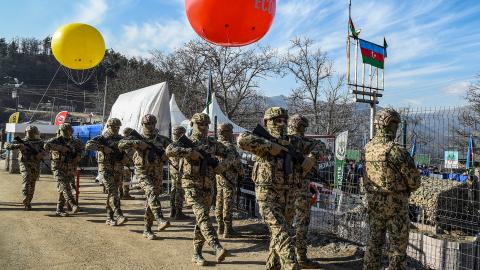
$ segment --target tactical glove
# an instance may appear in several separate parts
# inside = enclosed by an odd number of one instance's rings
[[[311,156],[307,156],[301,165],[304,173],[308,173],[315,165],[316,164],[316,160],[315,158]]]

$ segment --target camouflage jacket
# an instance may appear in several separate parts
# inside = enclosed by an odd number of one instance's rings
[[[289,175],[285,175],[284,170],[284,158],[281,156],[272,156],[269,151],[272,149],[272,143],[269,141],[255,135],[249,132],[244,132],[238,137],[237,142],[239,146],[242,150],[250,152],[256,155],[255,161],[252,172],[252,179],[257,186],[273,186],[277,188],[283,188],[287,189],[292,187],[294,184],[294,179],[293,174]],[[285,143],[288,143],[288,138],[284,138]]]
[[[153,144],[158,150],[163,151],[171,142],[169,138],[161,135],[158,133],[148,137],[142,134],[144,140],[140,140],[127,137],[120,140],[118,145],[119,149],[123,151],[127,151],[130,149],[134,149],[133,162],[136,174],[162,174],[164,164],[167,159],[166,155],[164,154],[160,156],[153,149],[153,147],[149,147],[145,149],[141,149],[139,146],[145,142],[143,141]]]
[[[118,147],[119,141],[124,137],[120,135],[112,135],[104,134],[94,138],[90,140],[86,143],[86,150],[97,151],[97,160],[99,167],[99,171],[112,170],[123,170],[123,165],[127,163],[127,155],[122,151]],[[107,154],[103,151],[106,147],[110,148],[113,152]]]
[[[289,139],[290,143],[294,148],[297,152],[301,153],[306,156],[310,156],[314,157],[318,161],[324,159],[328,153],[327,149],[325,145],[322,141],[318,140],[311,139],[301,135],[289,135]],[[317,165],[310,172],[305,175],[302,168],[301,164],[295,164],[295,170],[294,175],[296,183],[303,187],[307,187],[314,174],[313,171],[317,169]]]
[[[175,142],[167,147],[167,155],[171,158],[182,158],[182,187],[187,188],[194,188],[208,190],[213,186],[216,172],[222,172],[229,165],[226,163],[220,163],[217,168],[208,167],[206,176],[200,176],[201,160],[195,160],[191,159],[191,155],[194,149],[186,147],[179,142]],[[213,138],[209,137],[205,139],[199,139],[194,133],[189,139],[196,145],[196,149],[200,149],[214,156],[226,157],[228,153],[228,149],[222,144]]]
[[[223,183],[235,184],[239,176],[244,176],[244,171],[240,156],[238,152],[235,144],[231,142],[222,140],[218,140],[218,143],[223,145],[226,150],[226,156],[217,156],[220,163],[229,164],[229,166],[225,168],[224,172],[217,175]]]
[[[23,163],[30,163],[39,164],[43,158],[45,154],[44,146],[44,142],[39,139],[35,139],[31,140],[31,139],[24,138],[23,140],[24,144],[16,141],[12,141],[11,143],[6,145],[6,150],[14,150],[18,149],[19,153],[18,160]]]
[[[57,136],[47,141],[44,146],[45,150],[49,151],[51,155],[52,166],[52,170],[60,170],[75,171],[79,163],[84,151],[84,147],[81,141],[75,138],[67,139],[61,136]],[[69,150],[63,153],[59,149],[66,146]]]
[[[382,137],[376,136],[365,147],[365,175],[364,184],[367,192],[376,193],[409,193],[415,191],[420,185],[420,175],[412,159],[407,151],[397,143],[386,140]]]

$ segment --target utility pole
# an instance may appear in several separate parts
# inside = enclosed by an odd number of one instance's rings
[[[105,80],[104,96],[103,101],[103,109],[102,120],[102,124],[105,125],[105,118],[106,104],[107,88],[108,80],[108,76],[106,73]]]

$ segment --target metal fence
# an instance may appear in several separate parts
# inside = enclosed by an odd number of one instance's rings
[[[401,109],[402,122],[397,134],[397,141],[410,151],[415,151],[415,161],[422,176],[422,186],[410,196],[410,210],[411,226],[407,253],[409,257],[409,265],[417,269],[480,269],[480,213],[478,175],[469,177],[465,167],[470,135],[475,142],[478,138],[474,125],[467,121],[469,114],[468,108],[462,107],[453,108],[417,109]],[[363,148],[355,147],[365,134],[349,133],[349,149],[343,172],[342,186],[334,190],[333,184],[323,179],[315,180],[324,183],[318,201],[312,208],[310,231],[315,232],[329,233],[353,242],[361,246],[365,245],[368,238],[368,228],[366,212],[367,207],[362,187],[363,175]],[[472,167],[480,165],[474,160]],[[450,160],[447,165],[445,161],[447,156]]]

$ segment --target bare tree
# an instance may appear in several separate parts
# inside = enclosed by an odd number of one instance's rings
[[[277,52],[269,47],[233,48],[216,46],[200,40],[194,40],[187,43],[182,47],[169,55],[165,55],[158,51],[152,53],[155,64],[166,72],[173,72],[174,78],[184,83],[185,89],[179,89],[181,93],[180,107],[187,112],[194,112],[203,107],[208,86],[208,75],[212,72],[214,89],[224,112],[228,117],[240,123],[250,116],[256,114],[259,107],[251,105],[260,103],[261,97],[258,92],[259,88],[258,81],[279,73],[280,69],[276,59]],[[198,108],[199,104],[203,106]]]
[[[312,40],[305,38],[297,38],[291,41],[291,45],[286,55],[283,59],[283,65],[294,77],[299,86],[293,90],[288,100],[290,109],[295,112],[299,112],[305,114],[313,119],[313,125],[312,132],[319,133],[334,134],[344,130],[349,123],[349,119],[353,111],[353,107],[349,102],[348,96],[344,93],[345,75],[334,76],[333,63],[320,48],[314,49],[314,44]]]

